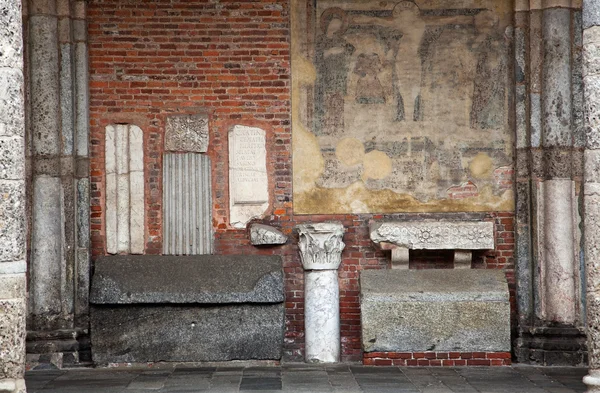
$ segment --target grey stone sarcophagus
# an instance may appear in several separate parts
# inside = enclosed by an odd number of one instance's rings
[[[362,343],[364,352],[510,352],[510,307],[508,286],[502,270],[445,270],[366,270],[361,272],[361,303]]]
[[[284,287],[281,257],[273,256],[223,256],[209,255],[180,257],[176,256],[140,256],[122,255],[99,258],[96,262],[90,293],[92,354],[94,362],[98,364],[130,362],[157,362],[161,361],[184,362],[218,361],[281,358],[284,332]]]

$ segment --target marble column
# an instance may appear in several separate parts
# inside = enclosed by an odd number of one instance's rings
[[[543,223],[544,233],[542,243],[542,285],[544,289],[542,311],[544,318],[552,322],[575,324],[577,316],[577,300],[576,296],[573,213],[574,187],[572,165],[573,130],[572,113],[572,37],[571,33],[572,23],[570,8],[552,7],[543,10],[542,32],[543,44],[541,112],[543,114],[541,126],[541,164],[544,171],[543,182],[538,197],[543,199]]]
[[[51,362],[58,366],[63,366],[63,354],[69,353],[68,363],[78,363],[75,338],[87,329],[89,280],[89,241],[88,78],[87,39],[85,15],[85,0],[29,0],[26,20],[28,33],[25,40],[27,46],[28,128],[29,157],[31,164],[31,256],[29,282],[30,293],[28,323],[29,339],[37,342],[31,347],[40,352],[56,354]],[[59,335],[64,342],[57,345]]]
[[[0,15],[0,89],[0,392],[13,393],[22,393],[26,392],[24,379],[25,361],[26,277],[27,264],[26,259],[25,171],[25,148],[24,87],[22,29],[22,12],[20,0],[9,0],[2,3]]]
[[[582,289],[582,270],[580,260],[580,199],[584,139],[582,107],[583,97],[581,68],[581,14],[579,2],[570,0],[537,1],[531,0],[516,0],[515,5],[515,26],[514,35],[515,57],[514,67],[515,87],[516,173],[516,277],[519,318],[519,337],[515,352],[519,361],[551,362],[576,365],[583,363],[583,354],[579,349],[583,340]],[[553,344],[553,334],[564,334],[569,337],[571,349],[550,348]],[[548,348],[550,358],[546,359],[546,349],[540,349],[539,343],[548,341]],[[563,358],[557,359],[559,352]]]
[[[314,224],[297,225],[302,263],[305,271],[305,361],[311,363],[331,363],[340,361],[340,320],[339,301],[338,268],[341,262],[341,253],[345,246],[342,240],[344,228],[340,223],[318,223]]]
[[[589,374],[584,379],[590,393],[600,393],[600,3],[596,0],[585,0],[583,9],[584,47],[584,73],[586,144],[584,174],[584,252],[586,264],[587,296],[587,334],[588,344]]]

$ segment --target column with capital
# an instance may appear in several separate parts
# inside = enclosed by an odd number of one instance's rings
[[[340,361],[340,318],[338,274],[337,270],[341,262],[341,253],[345,246],[342,240],[345,228],[339,223],[318,223],[312,224],[298,225],[299,239],[299,245],[303,267],[305,271],[304,281],[305,293],[305,361],[311,363],[331,363]]]

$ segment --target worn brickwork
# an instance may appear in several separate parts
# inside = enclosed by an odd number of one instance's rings
[[[359,288],[359,272],[363,269],[381,269],[389,266],[390,252],[377,250],[369,238],[368,223],[372,220],[448,217],[440,214],[298,216],[293,214],[291,161],[290,46],[289,2],[283,0],[231,1],[176,0],[146,1],[95,0],[89,3],[89,15],[92,212],[91,226],[93,256],[106,254],[104,207],[104,131],[107,124],[124,123],[135,124],[144,131],[145,155],[146,239],[145,254],[162,253],[162,160],[164,131],[167,115],[209,112],[210,143],[208,151],[213,167],[213,219],[215,230],[215,254],[274,254],[283,256],[286,279],[286,329],[284,354],[286,359],[302,359],[304,345],[303,271],[297,246],[298,236],[293,229],[296,224],[308,222],[339,221],[345,226],[343,261],[339,271],[342,350],[342,360],[361,360]],[[267,131],[267,165],[271,198],[268,214],[261,222],[280,228],[290,238],[286,245],[269,248],[251,246],[247,230],[233,230],[228,223],[228,130],[236,124],[259,127]],[[452,213],[450,217],[492,220],[496,223],[496,251],[474,253],[474,268],[505,269],[514,299],[514,233],[512,213],[484,213],[470,214]],[[452,264],[452,253],[416,252],[411,255],[411,268],[449,268]],[[512,174],[500,178],[512,180]]]
[[[507,366],[511,365],[511,354],[507,352],[373,352],[371,353],[365,353],[363,361],[365,365],[386,366],[428,366],[432,367],[441,366],[447,366],[451,367],[458,366]]]

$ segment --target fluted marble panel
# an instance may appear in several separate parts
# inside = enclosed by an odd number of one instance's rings
[[[212,207],[211,182],[211,169],[210,158],[202,154],[190,153],[184,154],[168,153],[164,155],[163,186],[163,254],[168,255],[194,255],[211,254],[213,250]]]

